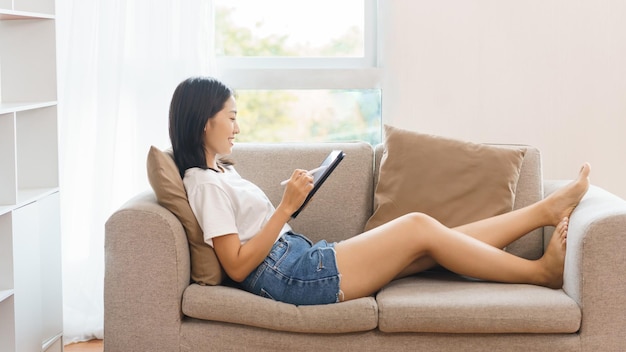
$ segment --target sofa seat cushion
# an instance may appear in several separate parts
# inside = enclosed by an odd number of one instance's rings
[[[467,279],[453,274],[430,272],[392,282],[378,293],[376,298],[379,306],[379,329],[384,332],[476,333],[573,333],[579,330],[581,322],[581,311],[577,304],[562,291],[531,285],[493,283]]]
[[[194,318],[238,324],[283,331],[309,333],[344,333],[374,330],[378,324],[378,313],[376,301],[373,297],[368,297],[330,305],[298,306],[275,301],[249,293],[237,288],[226,286],[202,286],[193,283],[184,291],[182,308],[184,315]]]

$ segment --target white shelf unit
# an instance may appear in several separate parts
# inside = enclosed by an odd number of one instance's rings
[[[25,352],[36,351],[63,352],[62,330],[63,326],[61,266],[61,240],[59,203],[58,134],[56,65],[55,0],[0,0],[0,350]]]

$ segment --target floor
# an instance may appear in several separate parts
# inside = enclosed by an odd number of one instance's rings
[[[64,346],[64,352],[103,352],[103,340],[90,340],[92,341],[85,342],[75,343]]]

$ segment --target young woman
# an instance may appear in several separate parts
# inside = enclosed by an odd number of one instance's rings
[[[209,77],[194,77],[183,81],[176,89],[171,102],[169,131],[176,163],[183,178],[191,207],[204,233],[205,241],[213,247],[225,272],[245,290],[280,301],[296,304],[328,304],[371,295],[396,278],[404,277],[440,265],[456,273],[485,280],[507,283],[527,283],[560,289],[562,283],[568,224],[568,217],[588,190],[590,167],[585,162],[575,180],[543,200],[519,210],[451,229],[425,214],[411,213],[364,233],[338,243],[319,242],[313,245],[305,236],[294,233],[288,223],[291,214],[298,209],[313,186],[313,178],[304,170],[294,169],[280,203],[275,209],[260,188],[240,177],[230,163],[220,160],[218,156],[230,154],[235,137],[239,132],[236,102],[233,92],[221,82]],[[551,224],[556,228],[543,257],[537,260],[527,260],[513,255],[501,249],[530,231]]]

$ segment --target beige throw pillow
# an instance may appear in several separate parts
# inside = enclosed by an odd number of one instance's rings
[[[511,211],[514,203],[515,193],[525,149],[499,147],[473,143],[404,130],[385,125],[385,150],[381,162],[379,178],[375,193],[376,209],[364,228],[369,230],[410,212],[420,212],[430,215],[448,227],[453,227]]]
[[[191,264],[191,279],[195,282],[202,285],[217,285],[221,283],[224,277],[224,273],[212,247],[204,242],[203,233],[189,204],[184,186],[177,167],[171,155],[151,146],[147,160],[147,168],[149,181],[156,195],[158,203],[173,213],[182,224],[185,230],[189,244]]]

